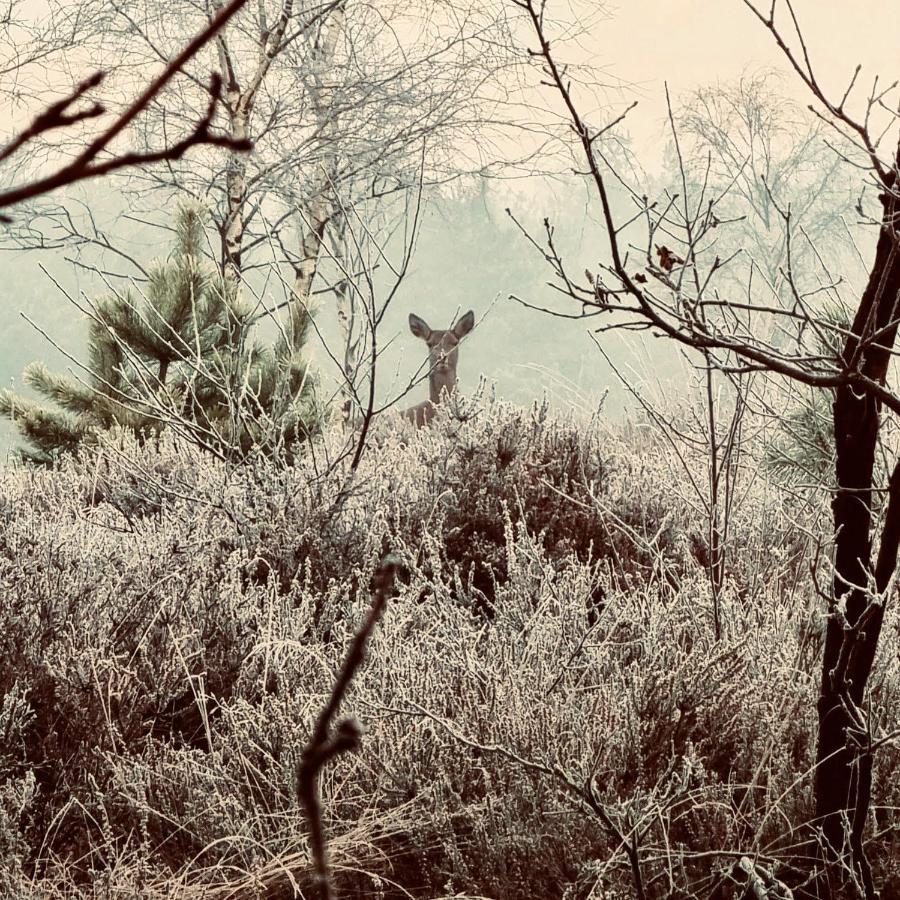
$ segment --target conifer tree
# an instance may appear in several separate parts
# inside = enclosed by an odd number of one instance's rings
[[[167,426],[220,456],[239,457],[255,452],[291,451],[319,427],[313,382],[301,352],[305,333],[269,348],[251,340],[251,311],[234,286],[205,261],[202,254],[203,216],[196,206],[183,206],[177,215],[175,247],[170,259],[155,266],[140,297],[132,291],[105,296],[90,306],[89,358],[84,379],[50,372],[42,362],[31,363],[24,372],[24,382],[54,405],[46,406],[5,390],[0,395],[0,413],[13,421],[30,446],[21,452],[27,460],[46,463],[93,441],[100,432],[121,426],[143,437]]]
[[[830,484],[834,466],[834,429],[832,419],[832,410],[835,394],[833,389],[801,386],[796,403],[781,416],[777,423],[777,430],[763,457],[764,467],[782,483],[796,487],[802,483],[812,487]],[[850,332],[851,324],[847,310],[835,303],[828,303],[819,311],[818,318],[822,326],[812,341],[821,357],[835,357],[839,352],[840,335]]]

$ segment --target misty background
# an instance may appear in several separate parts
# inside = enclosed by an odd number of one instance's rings
[[[459,313],[473,308],[478,325],[463,347],[459,369],[461,390],[471,393],[481,385],[520,405],[547,396],[553,404],[591,411],[602,401],[609,416],[618,416],[634,403],[591,338],[591,321],[574,321],[528,309],[514,298],[568,315],[579,312],[548,285],[553,273],[507,212],[540,241],[547,218],[570,271],[579,274],[603,257],[605,240],[591,189],[559,150],[553,160],[483,178],[465,178],[424,191],[418,238],[410,269],[385,319],[378,389],[381,398],[397,393],[422,363],[425,347],[407,331],[407,315],[414,311],[435,327],[448,327]],[[666,84],[676,108],[699,90],[734,86],[741,79],[765,78],[769,87],[804,114],[802,83],[786,67],[770,37],[739,0],[677,0],[663,3],[640,0],[583,15],[573,5],[572,18],[580,23],[566,49],[570,58],[591,68],[592,83],[584,87],[582,96],[593,96],[593,121],[607,121],[634,99],[639,101],[618,130],[622,165],[637,188],[659,189],[678,181],[665,103]],[[21,382],[22,369],[33,360],[44,360],[51,370],[79,372],[74,360],[85,359],[87,322],[65,295],[95,297],[127,284],[128,265],[91,247],[24,250],[9,240],[3,247],[4,277],[0,322],[3,338],[0,371],[3,386],[34,396]],[[825,87],[835,92],[847,82],[857,61],[864,61],[866,75],[889,74],[895,61],[896,28],[870,28],[871,17],[900,26],[900,15],[893,4],[873,0],[857,3],[798,1],[808,45]],[[125,178],[108,178],[71,189],[62,199],[87,231],[88,214],[142,265],[166,257],[171,247],[171,210],[151,193],[124,192]],[[615,367],[647,396],[672,399],[690,391],[691,365],[675,348],[639,334],[605,333],[598,338]],[[335,376],[325,345],[338,335],[334,310],[325,298],[316,311],[316,329],[306,346],[326,395]],[[832,179],[837,188],[825,199],[836,216],[848,214],[859,188],[855,174],[844,167]],[[854,248],[842,238],[835,252],[854,260],[871,246],[871,231],[857,230]],[[48,82],[73,80],[103,61],[76,57],[67,72],[48,73]],[[527,102],[546,105],[548,124],[558,112],[555,95],[534,85]],[[10,423],[0,421],[0,451],[5,458],[16,443]],[[631,215],[630,199],[622,189],[613,201],[621,218]],[[27,224],[53,243],[53,228],[37,220]],[[425,398],[428,386],[420,383],[400,406]],[[104,277],[77,263],[86,262],[111,273]],[[27,121],[27,109],[17,108],[12,121]],[[254,287],[262,296],[273,286],[257,282]],[[732,234],[737,249],[742,249],[740,228]]]

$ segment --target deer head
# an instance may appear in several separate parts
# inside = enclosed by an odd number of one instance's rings
[[[418,426],[428,423],[433,416],[435,403],[440,402],[443,392],[454,393],[457,381],[458,347],[462,338],[472,330],[475,324],[474,313],[470,310],[458,319],[451,329],[441,330],[432,329],[423,319],[414,314],[410,314],[409,321],[410,329],[413,335],[425,341],[429,351],[429,378],[430,400],[406,410],[405,415]]]

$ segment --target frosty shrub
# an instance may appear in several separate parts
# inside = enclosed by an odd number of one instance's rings
[[[695,550],[705,524],[674,482],[662,447],[602,421],[560,418],[546,410],[483,402],[461,423],[441,409],[430,430],[382,429],[352,481],[340,466],[321,474],[337,434],[323,434],[318,453],[287,467],[265,459],[235,468],[166,435],[141,447],[128,435],[111,438],[48,469],[8,468],[0,475],[0,862],[5,893],[26,896],[275,897],[310,887],[306,827],[297,798],[296,765],[344,653],[367,608],[371,575],[387,549],[403,557],[407,572],[376,631],[344,708],[367,728],[360,753],[337,758],[321,782],[337,889],[344,896],[486,896],[498,898],[634,896],[634,856],[647,897],[708,896],[740,853],[786,873],[809,813],[821,613],[808,571],[822,508],[788,514],[784,496],[747,468],[722,596],[722,636],[714,639],[707,574]],[[875,679],[879,722],[896,721],[900,705],[900,669],[885,640]],[[889,744],[879,755],[876,817],[899,804],[897,751]],[[872,854],[886,879],[898,850],[893,831],[884,830]]]

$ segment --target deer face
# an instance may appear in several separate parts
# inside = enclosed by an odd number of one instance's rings
[[[432,330],[424,320],[414,314],[409,317],[410,330],[416,336],[425,341],[429,349],[429,368],[433,387],[435,378],[439,380],[442,387],[451,387],[455,384],[458,359],[458,346],[462,337],[469,333],[474,326],[474,313],[469,311],[459,319],[451,329],[443,330]]]
[[[429,361],[431,370],[442,376],[456,372],[458,361],[458,348],[459,340],[451,329],[432,331],[426,343],[429,349]]]

